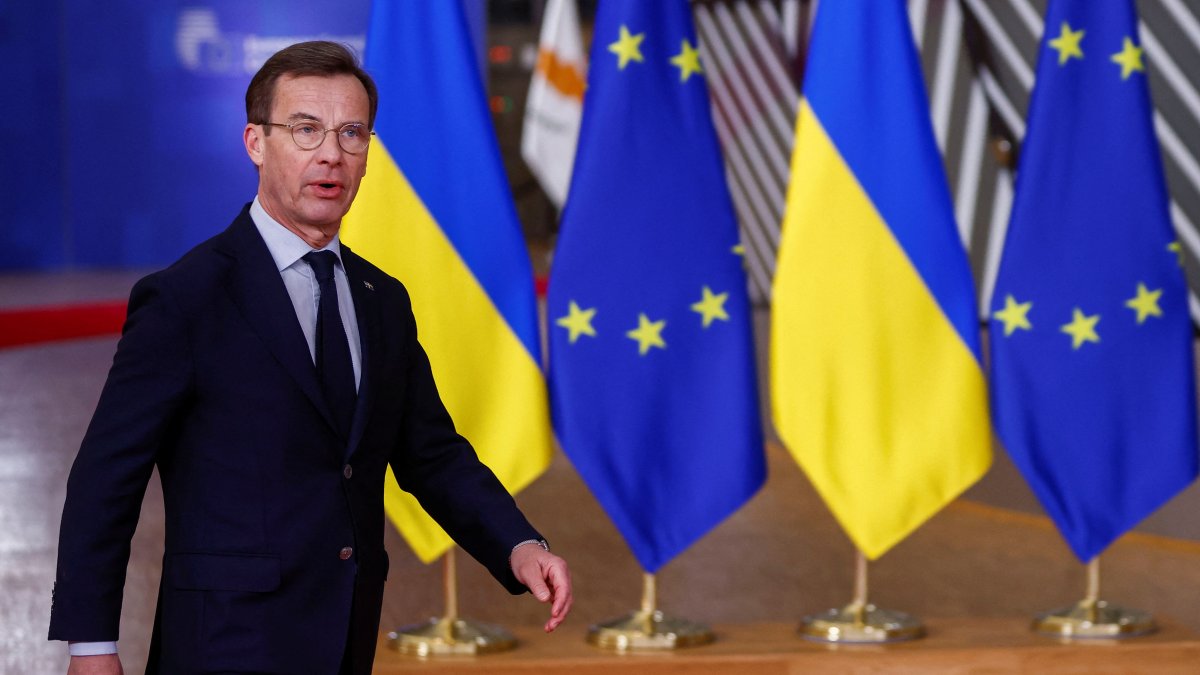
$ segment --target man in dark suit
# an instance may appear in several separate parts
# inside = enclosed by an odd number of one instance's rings
[[[363,176],[377,101],[375,85],[343,46],[317,41],[289,47],[268,60],[247,89],[246,151],[259,170],[258,194],[225,231],[197,247],[169,268],[140,280],[132,291],[127,322],[106,385],[70,475],[60,537],[58,567],[49,638],[71,641],[71,673],[121,673],[115,645],[130,543],[147,483],[156,465],[162,480],[166,518],[165,555],[148,671],[167,673],[370,673],[388,564],[384,545],[383,482],[387,466],[449,534],[514,594],[530,590],[540,601],[552,603],[547,632],[564,620],[572,599],[567,564],[546,550],[545,542],[454,426],[438,396],[404,287],[338,242],[339,227]]]

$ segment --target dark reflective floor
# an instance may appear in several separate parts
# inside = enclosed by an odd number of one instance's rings
[[[65,673],[65,645],[45,641],[57,534],[67,472],[102,385],[116,342],[110,337],[0,351],[0,674]],[[659,605],[670,613],[714,623],[788,621],[850,600],[853,556],[851,547],[788,454],[773,443],[767,448],[771,474],[767,486],[743,509],[662,570],[659,576]],[[1084,572],[1045,519],[972,501],[955,503],[871,567],[872,599],[882,605],[931,617],[1022,617],[1077,601],[1084,591]],[[637,607],[641,596],[641,572],[610,523],[561,454],[547,473],[517,499],[572,568],[578,596],[575,611],[557,634],[540,639],[581,640],[589,623],[612,618]],[[1112,601],[1153,611],[1200,631],[1200,543],[1136,533],[1122,539],[1103,558],[1103,594]],[[142,673],[156,594],[162,537],[161,494],[154,479],[147,496],[130,563],[120,645],[127,673]],[[421,620],[442,611],[442,565],[421,565],[395,532],[387,532],[392,565],[383,614],[384,628]],[[117,273],[34,278],[0,278],[0,307],[27,304],[30,296],[44,303],[123,297],[134,277]],[[460,556],[460,608],[465,616],[507,625],[538,626],[545,610],[528,596],[510,597],[475,562]],[[1004,461],[970,495],[989,502],[1034,507],[1027,491]],[[1178,529],[1179,514],[1197,514],[1195,486],[1165,509],[1150,526]]]

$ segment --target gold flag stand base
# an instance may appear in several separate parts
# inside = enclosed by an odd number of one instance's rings
[[[910,640],[924,637],[924,628],[920,621],[907,613],[877,608],[870,604],[859,606],[852,604],[839,609],[831,609],[822,614],[805,617],[800,628],[801,635],[807,639],[826,642],[843,643],[883,643]]]
[[[1123,608],[1098,599],[1099,591],[1099,558],[1094,558],[1088,565],[1088,589],[1086,598],[1073,606],[1040,615],[1033,622],[1032,629],[1037,633],[1048,636],[1064,638],[1091,638],[1112,639],[1134,637],[1151,633],[1157,630],[1157,626],[1151,614],[1141,610]]]
[[[405,627],[388,633],[388,644],[402,654],[422,657],[437,656],[485,654],[506,651],[515,648],[517,641],[513,635],[501,627],[462,619],[433,618],[426,622]]]
[[[644,577],[644,590],[642,608],[623,617],[592,626],[587,633],[587,641],[594,646],[621,652],[654,650],[659,651],[709,644],[715,640],[715,633],[705,625],[678,618],[666,616],[656,608],[655,577],[648,573]]]
[[[1154,632],[1158,628],[1150,613],[1139,610],[1132,610],[1110,605],[1104,601],[1097,601],[1093,604],[1082,601],[1074,606],[1041,615],[1033,622],[1033,630],[1042,635],[1071,638],[1117,638],[1134,637]]]
[[[809,640],[833,643],[862,643],[873,644],[911,640],[923,637],[925,633],[922,623],[912,615],[903,612],[881,609],[867,602],[867,560],[859,550],[856,554],[855,599],[843,608],[831,609],[821,614],[805,617],[799,629],[801,636]]]
[[[665,616],[661,611],[635,611],[624,617],[592,626],[586,636],[589,643],[602,648],[619,651],[642,650],[668,650],[711,643],[715,640],[715,635],[707,626],[677,618]]]
[[[420,657],[432,657],[486,654],[507,651],[516,647],[517,639],[502,627],[458,618],[455,548],[451,547],[444,556],[444,585],[447,616],[408,626],[387,633],[388,645],[402,654]]]

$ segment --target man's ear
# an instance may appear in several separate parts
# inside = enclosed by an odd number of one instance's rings
[[[248,123],[244,130],[243,139],[246,150],[251,160],[256,166],[261,168],[264,160],[265,140],[262,134],[262,127],[256,124]]]

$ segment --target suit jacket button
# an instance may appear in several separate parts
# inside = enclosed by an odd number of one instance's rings
[[[351,464],[346,464],[343,470],[343,474],[346,479],[350,479],[353,474],[353,470]]]
[[[339,554],[339,558],[342,560],[347,560],[351,557],[353,553],[353,549],[349,546],[342,548]]]

